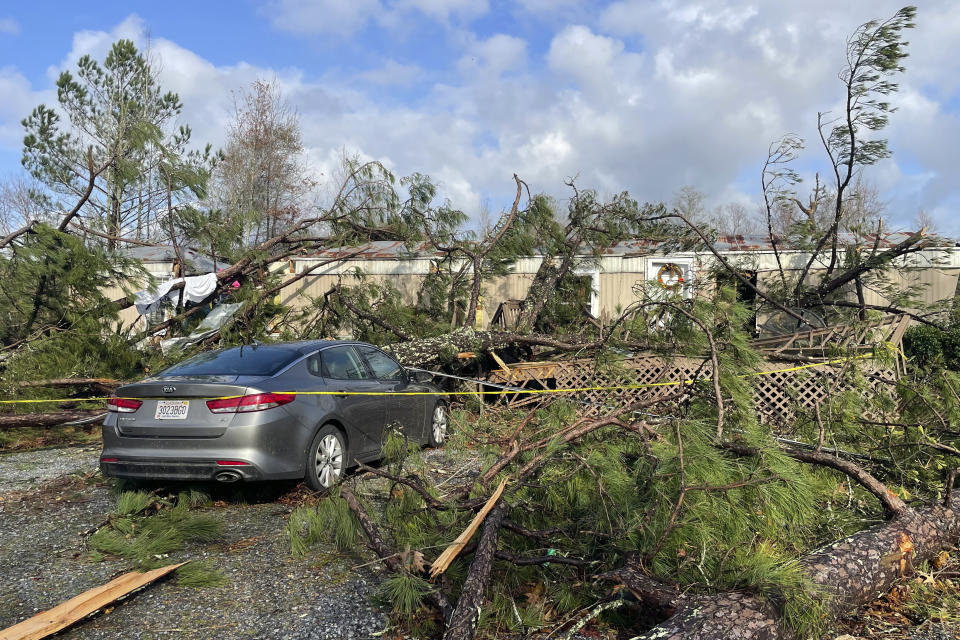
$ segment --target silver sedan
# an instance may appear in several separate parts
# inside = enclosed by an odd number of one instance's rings
[[[341,341],[315,341],[239,347],[202,353],[138,383],[122,386],[110,400],[103,430],[104,449],[99,463],[105,476],[149,480],[178,480],[227,482],[303,478],[316,490],[335,485],[350,466],[379,458],[387,426],[396,424],[413,441],[439,447],[446,439],[449,420],[447,398],[429,380],[429,374],[408,372],[392,357],[371,344]]]

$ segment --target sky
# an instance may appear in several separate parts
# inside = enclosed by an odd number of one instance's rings
[[[671,201],[681,187],[692,186],[707,194],[710,207],[738,202],[752,209],[760,203],[760,174],[770,143],[790,132],[807,141],[796,167],[805,178],[799,193],[807,194],[816,172],[826,176],[830,170],[816,131],[817,112],[842,113],[843,88],[837,76],[844,63],[845,39],[865,20],[890,17],[902,4],[885,0],[808,0],[801,2],[722,0],[622,0],[610,3],[579,0],[301,0],[114,1],[0,3],[0,178],[19,174],[23,119],[38,103],[56,104],[55,78],[86,53],[102,60],[113,41],[125,37],[150,50],[164,87],[178,93],[184,105],[180,120],[192,127],[195,141],[223,147],[236,96],[257,79],[274,80],[300,116],[307,163],[321,184],[333,182],[343,153],[383,161],[398,177],[420,171],[434,178],[451,204],[475,216],[485,204],[495,213],[512,202],[513,174],[563,202],[570,194],[567,180],[605,195],[627,191],[640,202]],[[885,133],[894,155],[863,172],[885,201],[892,228],[913,228],[918,211],[925,211],[943,234],[960,235],[960,2],[933,0],[918,5],[917,28],[908,33],[910,56],[891,101],[897,109]]]

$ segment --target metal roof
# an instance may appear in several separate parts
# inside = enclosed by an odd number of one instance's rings
[[[445,254],[437,250],[428,242],[405,243],[400,241],[374,241],[355,247],[326,248],[301,258],[312,259],[350,258],[356,260],[401,260],[415,258],[440,258]],[[654,254],[667,251],[676,252],[676,244],[652,239],[631,239],[615,243],[601,250],[602,255],[609,256],[634,257]],[[714,248],[724,253],[741,252],[772,251],[774,247],[767,235],[727,235],[717,237],[713,244]],[[844,246],[873,246],[877,239],[877,234],[856,235],[848,233],[840,233],[840,244]],[[881,234],[878,246],[882,248],[892,247],[909,238],[913,232],[893,232]],[[927,241],[938,247],[957,247],[957,241],[935,236],[928,236]],[[683,251],[707,251],[706,246],[702,242]],[[803,248],[778,243],[777,248],[781,250],[803,250]],[[590,254],[585,250],[584,255]]]
[[[176,259],[176,252],[172,245],[159,245],[157,246],[132,246],[123,249],[123,254],[130,258],[137,259],[145,263],[153,262],[160,263],[173,263]],[[187,264],[186,275],[192,275],[210,273],[214,271],[216,267],[214,261],[191,247],[181,247],[180,249]],[[219,266],[228,266],[228,262],[219,262]]]

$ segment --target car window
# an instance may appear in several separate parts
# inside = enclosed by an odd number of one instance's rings
[[[321,375],[326,378],[345,380],[369,379],[369,375],[361,359],[352,347],[348,346],[332,347],[322,351],[320,355]]]
[[[403,380],[403,368],[393,359],[378,349],[371,347],[362,345],[357,347],[366,359],[376,378],[383,380],[398,381]]]
[[[161,372],[158,377],[202,375],[256,375],[269,376],[273,375],[302,356],[301,352],[292,349],[263,345],[238,347],[224,350],[204,352],[175,365]]]
[[[322,376],[321,367],[321,360],[320,353],[316,353],[308,357],[306,361],[308,372],[313,375],[318,376]]]

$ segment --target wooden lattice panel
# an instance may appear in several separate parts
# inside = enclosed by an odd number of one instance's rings
[[[610,371],[599,371],[591,359],[548,363],[527,363],[510,367],[509,371],[494,371],[489,378],[491,382],[526,388],[587,389],[569,395],[585,404],[588,413],[598,414],[609,408],[637,400],[664,397],[677,393],[677,383],[693,379],[711,379],[712,366],[709,360],[686,358],[669,359],[653,356],[642,356],[622,362]],[[789,364],[768,362],[750,379],[760,421],[771,424],[783,424],[795,419],[795,407],[813,412],[815,406],[832,393],[845,391],[848,387],[837,379],[838,365],[827,365],[791,371]],[[861,367],[871,388],[876,391],[880,385],[872,376],[895,378],[898,372],[871,364]],[[535,394],[519,394],[507,398],[511,405],[520,406],[537,402],[543,397]],[[654,385],[637,389],[594,389],[594,387],[612,387],[635,384]]]

